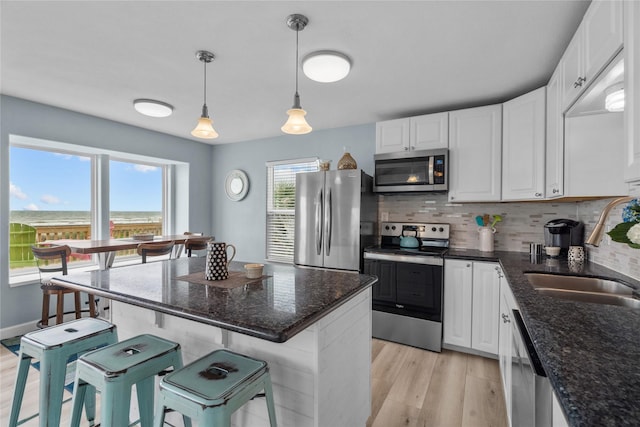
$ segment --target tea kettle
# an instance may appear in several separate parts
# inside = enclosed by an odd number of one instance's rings
[[[407,230],[403,229],[402,234],[400,238],[400,246],[404,248],[417,248],[421,245],[418,239],[417,240],[418,232],[416,229],[411,230]],[[413,236],[405,236],[405,231],[412,231],[416,234]]]

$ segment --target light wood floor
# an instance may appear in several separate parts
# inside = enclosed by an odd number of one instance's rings
[[[372,349],[372,413],[366,427],[463,426],[506,426],[506,414],[497,361],[476,356],[444,350],[441,354],[374,339]],[[18,358],[0,345],[0,425],[7,426],[12,400]],[[39,372],[31,367],[28,379],[21,415],[37,413],[38,404]],[[70,403],[63,404],[61,426],[69,425],[70,417]],[[39,425],[37,417],[23,424],[27,427]],[[65,391],[65,399],[71,398],[70,394]],[[88,423],[83,420],[82,427]]]
[[[367,423],[367,427],[466,426],[472,427],[495,426],[507,426],[507,420],[499,369],[498,361],[481,357],[447,350],[437,353],[374,339],[372,349],[372,413]]]

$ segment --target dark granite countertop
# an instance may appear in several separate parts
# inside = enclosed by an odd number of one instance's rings
[[[76,289],[83,290],[115,300],[127,303],[276,342],[283,342],[314,323],[351,298],[372,285],[378,280],[373,276],[349,272],[271,264],[265,264],[263,280],[232,289],[226,289],[210,285],[187,282],[175,278],[198,272],[204,272],[205,257],[195,257],[112,268],[108,270],[69,274],[53,279],[56,283]],[[231,262],[229,271],[242,271],[244,263]]]
[[[543,366],[570,425],[575,426],[621,426],[640,425],[640,323],[640,310],[636,309],[610,305],[576,302],[538,294],[529,283],[523,273],[530,271],[615,278],[628,284],[636,290],[640,290],[640,282],[612,270],[593,263],[585,263],[583,267],[569,266],[566,259],[548,259],[543,256],[536,262],[532,262],[528,253],[505,252],[485,253],[477,251],[451,250],[446,257],[453,259],[464,259],[500,262]]]

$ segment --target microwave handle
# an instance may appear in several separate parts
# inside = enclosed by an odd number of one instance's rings
[[[428,159],[429,159],[428,168],[428,184],[434,184],[434,165],[435,157],[433,156],[429,156]]]

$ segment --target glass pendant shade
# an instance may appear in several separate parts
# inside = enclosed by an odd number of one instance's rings
[[[306,115],[306,111],[301,108],[293,108],[286,111],[289,116],[287,122],[280,128],[284,133],[297,135],[310,133],[312,131],[312,127],[308,124],[304,116]]]
[[[196,126],[190,133],[195,137],[207,139],[213,139],[218,137],[219,135],[215,130],[212,125],[212,120],[207,117],[200,117]]]

